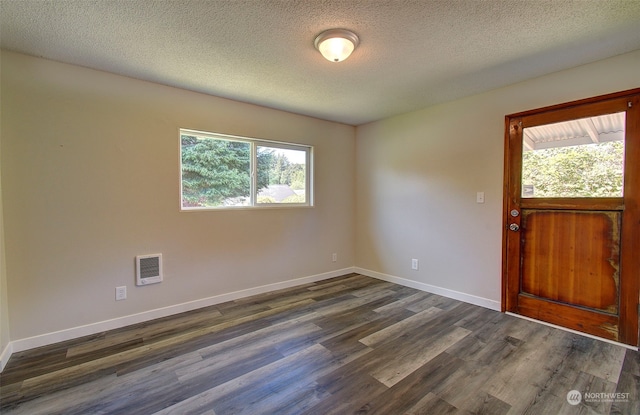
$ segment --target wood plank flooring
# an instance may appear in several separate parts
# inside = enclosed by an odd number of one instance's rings
[[[0,377],[0,413],[5,414],[196,414],[217,415],[240,414],[385,414],[491,414],[640,414],[640,357],[638,352],[447,298],[355,274],[234,301],[75,340],[14,354]],[[575,406],[566,400],[570,390],[578,390],[584,398]]]

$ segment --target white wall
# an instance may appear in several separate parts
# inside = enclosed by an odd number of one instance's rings
[[[348,126],[167,87],[115,75],[3,51],[2,56],[2,188],[4,208],[9,323],[11,342],[232,292],[348,268],[354,264],[355,127]],[[180,127],[192,129],[315,145],[315,208],[189,212],[179,212],[179,131]],[[152,286],[134,287],[134,258],[137,254],[163,253],[165,281]],[[128,288],[128,300],[115,302],[114,288],[125,284]],[[331,253],[338,253],[338,262],[331,262]]]
[[[450,294],[462,293],[479,298],[480,303],[498,308],[501,294],[501,254],[504,118],[507,114],[618,91],[640,87],[640,50],[606,60],[560,72],[489,92],[358,127],[357,132],[357,163],[356,265],[366,273],[389,278],[404,278],[414,285],[442,289]],[[485,192],[485,204],[476,204],[476,192]],[[419,259],[419,271],[411,270],[411,258]]]

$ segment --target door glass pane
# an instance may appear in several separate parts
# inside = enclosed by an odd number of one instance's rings
[[[522,191],[522,198],[603,197],[623,197],[623,191],[625,120],[625,112],[618,113],[526,128],[523,131]]]
[[[288,149],[266,146],[257,146],[257,156],[258,160],[257,173],[257,204],[306,204],[307,165],[307,155],[308,151]]]

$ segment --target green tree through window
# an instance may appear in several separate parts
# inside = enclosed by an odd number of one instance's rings
[[[617,141],[594,144],[553,148],[523,152],[523,186],[533,186],[533,197],[622,197],[623,175],[624,141]]]

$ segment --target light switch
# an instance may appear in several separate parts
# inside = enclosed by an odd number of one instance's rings
[[[484,192],[477,192],[476,201],[476,202],[480,204],[485,202],[485,196]]]

